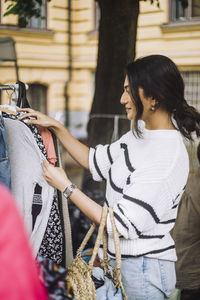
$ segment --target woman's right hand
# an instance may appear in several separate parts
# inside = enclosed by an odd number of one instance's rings
[[[57,126],[56,125],[60,124],[59,123],[59,122],[52,118],[38,111],[32,110],[34,109],[26,108],[20,108],[19,107],[18,112],[25,112],[27,113],[18,118],[20,120],[22,120],[28,118],[32,118],[26,120],[26,123],[30,124],[39,125],[43,127],[53,128]]]

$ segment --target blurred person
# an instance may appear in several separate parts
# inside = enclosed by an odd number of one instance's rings
[[[177,218],[174,227],[172,231],[172,235],[175,241],[175,245],[178,259],[175,265],[176,269],[176,273],[177,279],[176,287],[181,290],[181,300],[195,300],[200,299],[200,167],[197,172],[190,175],[186,187],[186,189],[182,197],[179,205]],[[200,142],[197,149],[197,156],[200,164]]]
[[[189,106],[184,97],[184,82],[176,66],[168,57],[160,55],[151,55],[136,60],[128,65],[124,86],[124,90],[120,101],[125,107],[128,119],[133,121],[133,129],[128,132],[117,141],[109,145],[99,145],[95,148],[89,148],[74,138],[61,123],[39,112],[29,109],[20,109],[28,113],[19,119],[32,118],[28,123],[50,128],[55,134],[69,154],[81,165],[91,171],[94,181],[107,180],[106,190],[105,205],[113,207],[116,226],[120,236],[120,245],[122,260],[121,272],[123,284],[129,300],[153,299],[158,300],[167,299],[175,286],[176,279],[174,263],[177,258],[174,243],[170,233],[175,221],[177,213],[177,206],[185,187],[189,171],[189,161],[187,151],[183,142],[183,137],[192,139],[191,133],[195,132],[199,136],[200,115],[193,107]],[[102,207],[83,193],[72,183],[63,169],[54,167],[43,161],[43,175],[49,183],[60,190],[68,198],[87,216],[97,224],[101,222]],[[115,265],[115,250],[111,223],[108,215],[107,223],[108,243],[108,253],[111,263]],[[101,248],[98,255],[102,258]]]
[[[0,184],[0,300],[48,300],[46,291],[42,282],[39,278],[39,271],[33,258],[24,227],[23,222],[16,206],[15,201],[6,187]]]

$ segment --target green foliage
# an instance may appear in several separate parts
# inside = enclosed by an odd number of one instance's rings
[[[160,7],[160,0],[139,0],[142,1],[149,1],[152,3],[150,4],[156,3],[158,8]],[[187,8],[188,4],[188,0],[179,0],[180,3],[181,1],[182,6],[184,9]]]
[[[41,17],[41,12],[40,7],[42,4],[43,0],[4,0],[5,3],[9,1],[12,4],[9,4],[4,15],[4,16],[11,15],[18,15],[18,26],[21,27],[26,27],[31,17],[35,16],[37,18]],[[158,8],[159,6],[160,8],[160,0],[139,0],[142,1],[149,1],[152,3],[150,4],[156,3]],[[182,4],[183,8],[186,8],[188,5],[188,0],[179,0]],[[46,0],[49,2],[52,0]],[[95,1],[99,1],[101,0],[97,0]]]
[[[184,9],[188,7],[188,0],[179,0],[182,4],[182,6]]]
[[[160,8],[160,1],[158,0],[139,0],[142,1],[150,1],[151,3],[152,4],[156,2],[158,8]]]
[[[21,27],[26,27],[30,19],[34,16],[37,18],[41,17],[41,12],[40,7],[42,4],[42,0],[4,0],[5,3],[9,1],[10,2],[11,2],[6,9],[6,14],[5,12],[4,16],[13,15],[18,15],[18,26]],[[52,0],[48,0],[46,1],[50,1]]]

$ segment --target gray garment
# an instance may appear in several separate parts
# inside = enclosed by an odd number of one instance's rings
[[[1,110],[0,112],[0,152],[0,182],[7,186],[10,190],[11,177],[10,170],[10,163],[8,155],[8,149],[6,133],[3,119]]]
[[[28,233],[33,250],[34,257],[36,256],[43,238],[47,224],[53,200],[54,188],[47,183],[42,174],[41,162],[46,159],[40,150],[29,128],[20,121],[7,118],[4,119],[7,137],[11,171],[11,190],[15,198],[21,213],[24,219],[25,227]],[[38,183],[42,188],[42,201],[43,205],[40,213],[37,218],[33,232],[32,231],[32,204],[35,185]]]

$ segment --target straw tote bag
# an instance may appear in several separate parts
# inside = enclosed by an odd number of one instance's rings
[[[104,271],[104,275],[111,279],[116,289],[120,288],[124,300],[128,299],[125,292],[122,282],[120,269],[121,267],[121,258],[119,238],[117,230],[114,221],[114,217],[112,208],[104,206],[101,220],[96,240],[94,247],[92,256],[88,264],[85,262],[81,256],[81,253],[84,249],[88,241],[95,229],[96,225],[92,224],[80,246],[77,252],[77,254],[70,267],[69,265],[66,279],[71,284],[74,296],[76,300],[96,300],[96,291],[94,282],[92,278],[93,266],[102,238],[103,240],[103,251],[104,255],[101,263],[101,267]],[[107,252],[108,246],[108,239],[107,234],[105,229],[107,217],[108,212],[111,220],[115,246],[116,268],[109,264]]]

